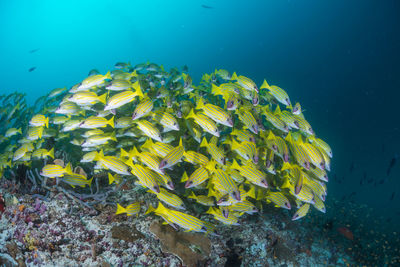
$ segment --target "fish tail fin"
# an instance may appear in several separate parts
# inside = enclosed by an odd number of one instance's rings
[[[22,131],[20,127],[19,130],[18,128],[16,132],[22,134]]]
[[[240,144],[233,138],[232,139],[231,144],[230,142],[231,148],[232,150],[236,150],[236,149],[240,148]]]
[[[51,148],[49,152],[46,154],[49,156],[53,159],[54,159],[54,148],[55,147]]]
[[[101,103],[106,104],[106,101],[107,93],[104,93],[104,94],[98,97],[98,99]]]
[[[157,213],[166,214],[168,213],[168,209],[160,202],[158,202],[158,205],[155,211]]]
[[[188,197],[188,198],[195,199],[196,199],[196,196],[192,190],[190,194]]]
[[[269,89],[270,87],[266,80],[264,78],[264,80],[260,88],[261,89]]]
[[[88,181],[89,188],[91,186],[92,182],[92,181],[94,177],[93,177],[89,180]]]
[[[150,150],[152,149],[150,148],[152,148],[154,144],[151,138],[148,138],[141,147],[141,150],[145,149]]]
[[[116,142],[117,142],[116,134],[115,131],[110,134],[110,139]]]
[[[112,127],[114,128],[115,125],[114,122],[115,117],[113,115],[111,119],[107,121],[107,125],[108,124]]]
[[[285,140],[291,144],[292,142],[293,144],[293,139],[291,135],[291,134],[290,130],[289,132],[285,138]]]
[[[179,146],[179,147],[183,147],[182,137],[181,139],[180,137]]]
[[[211,207],[205,212],[208,214],[214,214],[215,212],[214,208],[212,207]]]
[[[150,214],[148,213],[154,212],[157,210],[150,204],[146,212],[145,211],[145,215]]]
[[[65,173],[69,174],[73,174],[71,163],[68,163],[65,168]]]
[[[208,147],[208,143],[205,136],[204,138],[203,136],[203,138],[200,144],[200,147]]]
[[[121,147],[120,154],[120,158],[122,158],[129,157],[129,153],[125,150],[122,148]]]
[[[256,190],[254,185],[250,185],[250,188],[248,192],[247,190],[247,195],[251,198],[256,199]]]
[[[49,117],[46,117],[45,120],[45,125],[47,129],[49,126]]]
[[[291,164],[288,162],[284,162],[282,166],[281,171],[285,171],[286,170],[291,169]]]
[[[104,77],[106,79],[111,79],[111,77],[112,79],[111,74],[109,70]]]
[[[216,162],[215,160],[210,160],[205,166],[205,168],[211,172],[212,173],[214,173],[216,169],[215,170]]]
[[[238,78],[236,73],[235,71],[232,75],[231,80],[237,80]]]
[[[126,213],[127,210],[118,203],[117,204],[117,210],[115,214],[119,214]]]
[[[11,164],[12,162],[13,161],[9,160],[6,165],[10,167],[11,169]]]
[[[131,173],[135,167],[133,161],[131,160],[133,159],[129,157],[128,160],[124,161],[124,163],[130,167],[131,167],[132,170]]]
[[[136,147],[134,145],[132,149],[129,153],[130,158],[132,158],[132,156],[136,157],[140,155],[140,154]]]
[[[98,161],[102,159],[103,157],[104,159],[104,155],[103,150],[102,148],[99,153],[98,152],[94,158],[94,161]]]
[[[222,91],[219,86],[218,86],[214,84],[212,84],[211,94],[212,93],[214,95],[222,95]]]
[[[108,173],[109,184],[112,184],[115,180],[114,176],[112,174]]]
[[[133,85],[132,83],[132,86],[135,90],[136,95],[142,98],[144,97],[144,95],[141,89],[141,87],[139,81],[140,80],[136,81]]]

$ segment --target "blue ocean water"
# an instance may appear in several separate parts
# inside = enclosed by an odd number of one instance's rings
[[[348,207],[348,201],[373,208],[372,216],[387,223],[378,230],[392,229],[400,219],[400,157],[388,174],[389,163],[400,153],[400,122],[397,102],[400,95],[400,54],[398,49],[400,44],[400,3],[396,1],[230,1],[226,0],[180,1],[34,1],[20,0],[16,1],[0,1],[0,81],[0,95],[17,91],[26,93],[30,103],[56,87],[72,86],[86,77],[89,70],[95,68],[104,73],[120,61],[133,63],[154,62],[169,67],[187,65],[194,80],[198,81],[203,73],[210,73],[216,68],[223,68],[250,77],[260,85],[264,79],[285,89],[293,100],[301,103],[307,117],[317,134],[329,143],[333,150],[332,170],[328,187],[328,196],[339,200],[342,207]],[[328,209],[328,215],[335,212]]]

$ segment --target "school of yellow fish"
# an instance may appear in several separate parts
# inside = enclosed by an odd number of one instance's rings
[[[202,76],[199,85],[194,85],[186,69],[181,71],[176,68],[167,71],[157,64],[145,63],[132,66],[128,63],[117,63],[114,70],[103,75],[94,70],[81,82],[69,89],[59,88],[38,99],[27,123],[19,128],[6,128],[0,139],[0,174],[21,164],[39,166],[43,177],[54,178],[73,187],[91,186],[94,173],[105,173],[109,184],[118,184],[125,180],[146,188],[148,193],[154,194],[160,200],[156,208],[149,205],[146,213],[153,213],[161,217],[168,224],[189,231],[213,233],[214,223],[193,216],[189,205],[203,205],[209,217],[225,224],[236,225],[241,216],[258,212],[266,201],[268,208],[278,207],[290,210],[295,206],[294,220],[304,217],[313,205],[320,212],[325,212],[326,185],[332,152],[330,146],[316,135],[311,126],[305,118],[299,103],[293,105],[286,91],[275,85],[269,85],[265,79],[260,87],[249,78],[221,69]],[[116,214],[136,215],[142,210],[138,201],[125,207],[116,202]],[[60,161],[53,162],[57,152],[71,155],[66,166]],[[12,117],[13,108],[12,104],[4,115]],[[0,100],[6,101],[7,96],[2,96]]]

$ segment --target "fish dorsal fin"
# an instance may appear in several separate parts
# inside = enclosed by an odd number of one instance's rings
[[[205,136],[204,138],[203,136],[203,138],[200,144],[200,147],[208,147],[208,143]]]
[[[279,105],[277,105],[276,110],[275,108],[274,114],[277,115],[281,114],[281,110]]]
[[[293,139],[290,130],[289,132],[285,138],[286,141],[290,143],[293,143]]]
[[[237,80],[238,78],[236,73],[235,71],[232,75],[231,80]]]
[[[266,80],[264,78],[264,80],[260,88],[261,89],[269,89],[270,87]]]
[[[271,130],[270,132],[269,130],[269,133],[267,137],[267,140],[275,140],[276,138],[276,137]]]

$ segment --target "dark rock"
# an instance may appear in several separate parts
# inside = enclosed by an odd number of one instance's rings
[[[234,243],[233,239],[232,238],[230,239],[226,242],[226,244],[229,249],[233,249]]]
[[[236,238],[235,241],[236,244],[242,244],[243,243],[243,239],[239,238]]]
[[[11,242],[7,244],[6,245],[7,250],[9,255],[15,260],[17,255],[20,251],[20,250],[17,245],[13,240],[12,242]]]
[[[240,267],[242,262],[242,260],[239,256],[239,255],[235,253],[231,253],[233,254],[228,255],[227,262],[226,260],[225,267]]]

